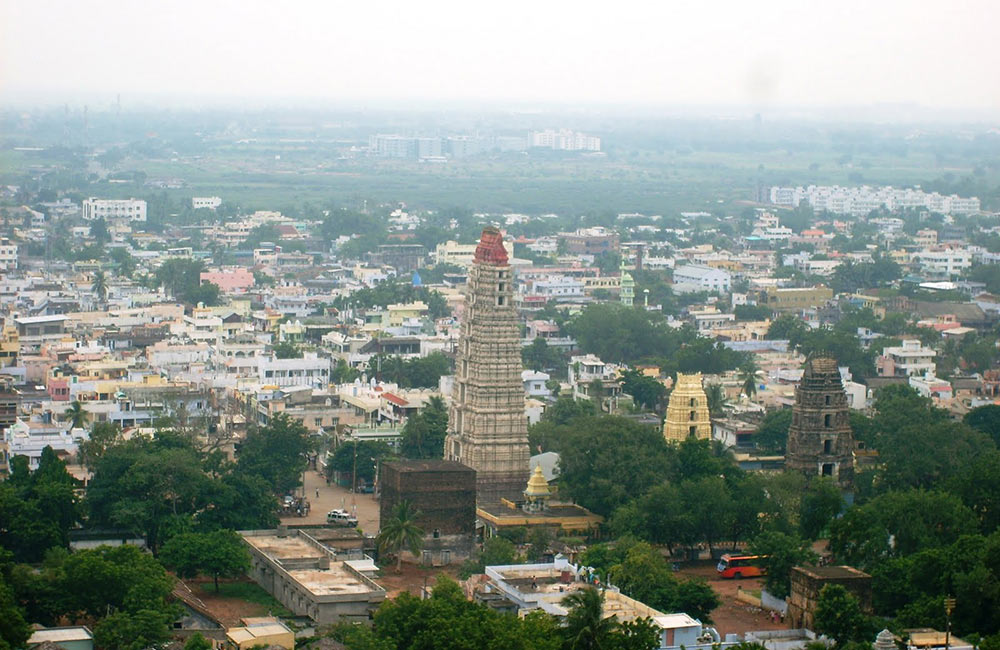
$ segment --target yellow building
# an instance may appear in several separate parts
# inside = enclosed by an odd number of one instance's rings
[[[668,442],[680,442],[688,438],[711,439],[711,423],[706,395],[702,383],[701,372],[687,375],[678,373],[674,389],[670,395],[664,427],[664,436]]]
[[[515,502],[502,498],[499,504],[481,504],[477,506],[477,517],[485,524],[485,536],[497,536],[501,531],[516,528],[544,528],[550,530],[557,530],[562,534],[591,534],[598,530],[603,518],[578,505],[550,503],[553,495],[540,465],[535,467],[523,493],[524,501]]]
[[[388,318],[388,326],[393,327],[401,326],[406,321],[412,319],[418,319],[428,312],[428,305],[421,301],[416,301],[409,303],[391,304],[387,306]]]

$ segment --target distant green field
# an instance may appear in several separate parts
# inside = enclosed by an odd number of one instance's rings
[[[847,160],[832,149],[738,153],[708,151],[612,152],[606,157],[566,157],[562,159],[515,155],[461,160],[438,164],[368,159],[340,160],[336,148],[320,142],[313,146],[283,143],[243,146],[222,142],[200,156],[171,159],[128,158],[117,169],[144,172],[149,179],[180,178],[187,184],[183,189],[165,191],[178,200],[194,195],[217,195],[246,209],[291,209],[304,203],[356,206],[363,200],[378,202],[405,202],[409,205],[428,208],[458,206],[479,211],[576,214],[622,212],[673,214],[677,212],[733,208],[736,202],[752,200],[757,184],[830,184],[913,185],[951,174],[958,178],[972,173],[973,163],[959,160],[941,161],[929,153],[854,155]],[[52,163],[45,153],[0,151],[0,177],[9,182],[38,166]],[[87,191],[107,197],[143,196],[161,191],[135,184],[94,183]],[[983,181],[1000,186],[1000,170],[992,169]]]

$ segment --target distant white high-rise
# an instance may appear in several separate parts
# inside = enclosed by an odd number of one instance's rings
[[[532,147],[548,148],[556,150],[573,151],[601,151],[601,139],[596,136],[592,136],[582,133],[564,129],[558,131],[550,130],[532,132]]]
[[[916,188],[872,187],[867,186],[855,187],[829,186],[787,187],[770,187],[770,203],[781,206],[796,207],[804,200],[815,210],[857,216],[863,216],[882,207],[892,211],[910,208],[923,208],[943,214],[974,214],[980,212],[980,201],[977,197],[965,198],[955,195],[945,196],[936,192],[928,193]]]

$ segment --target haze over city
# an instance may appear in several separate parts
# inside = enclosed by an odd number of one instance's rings
[[[995,46],[995,26],[1000,23],[1000,4],[989,0],[804,3],[791,1],[686,3],[621,2],[617,3],[513,2],[486,5],[454,2],[386,3],[260,2],[170,2],[7,0],[0,11],[0,87],[5,102],[111,101],[120,92],[127,104],[145,100],[168,105],[227,102],[240,98],[263,102],[458,102],[539,103],[657,106],[746,106],[753,110],[893,104],[917,105],[937,109],[976,109],[979,116],[1000,111],[1000,52]]]

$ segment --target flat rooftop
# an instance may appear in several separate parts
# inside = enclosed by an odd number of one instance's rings
[[[355,574],[347,570],[344,562],[331,562],[329,569],[293,569],[287,571],[295,580],[314,595],[319,596],[368,593],[372,590],[368,585],[360,581]]]
[[[871,578],[868,574],[853,567],[841,565],[842,566],[801,567],[803,566],[794,567],[794,570],[799,571],[810,577],[820,579],[844,579]]]
[[[286,537],[279,537],[275,535],[257,536],[249,536],[243,537],[247,542],[263,553],[277,560],[300,558],[320,558],[324,555],[322,551],[309,544],[295,535],[290,534]]]
[[[353,571],[346,561],[333,560],[330,555],[298,536],[297,532],[291,532],[287,537],[279,537],[275,534],[253,535],[244,535],[243,539],[254,548],[276,562],[295,581],[315,596],[331,596],[349,594],[365,594],[380,589],[377,584]]]

